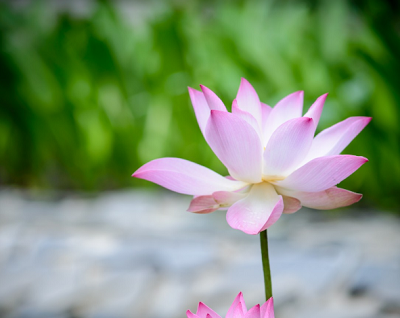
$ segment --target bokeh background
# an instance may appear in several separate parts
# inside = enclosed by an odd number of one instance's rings
[[[38,214],[40,218],[69,213],[58,204],[73,197],[97,200],[112,193],[129,193],[158,196],[162,193],[156,185],[129,177],[138,167],[152,159],[169,156],[184,158],[206,166],[224,175],[226,170],[209,148],[200,133],[188,95],[187,86],[196,88],[203,83],[219,95],[229,108],[243,76],[252,83],[263,102],[272,105],[288,94],[298,90],[305,90],[305,110],[320,94],[329,93],[319,126],[321,130],[350,116],[372,116],[373,120],[344,152],[369,157],[369,162],[340,185],[365,195],[357,205],[358,215],[397,219],[400,212],[400,3],[396,1],[317,0],[291,1],[23,1],[0,1],[0,180],[3,218],[14,225],[26,219],[25,208],[29,211],[32,204],[42,204],[50,210],[58,211],[48,215]],[[13,310],[22,306],[19,302],[9,308],[3,300],[4,317],[32,317],[32,309],[16,314]],[[163,317],[146,313],[142,310],[141,317]],[[89,212],[84,208],[81,217],[85,219]],[[89,214],[96,224],[96,214]],[[400,255],[394,263],[399,267]]]
[[[62,1],[13,1],[1,3],[1,93],[2,99],[0,131],[1,184],[21,187],[76,190],[99,190],[148,185],[128,177],[136,168],[152,159],[164,156],[183,157],[224,173],[222,166],[207,146],[199,131],[187,92],[187,86],[198,88],[202,83],[217,92],[229,107],[243,76],[253,84],[263,101],[272,105],[292,91],[305,90],[305,109],[320,95],[330,92],[319,129],[325,128],[350,116],[372,116],[373,120],[368,127],[345,152],[367,156],[371,162],[345,182],[345,186],[365,194],[363,202],[394,211],[399,209],[400,174],[399,77],[400,67],[399,2],[383,1],[248,1],[218,2],[195,1],[139,2],[115,2],[75,1],[75,6]]]

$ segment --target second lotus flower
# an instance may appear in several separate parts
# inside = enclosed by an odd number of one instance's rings
[[[245,304],[242,293],[239,293],[229,309],[227,314],[224,318],[274,318],[274,312],[273,299],[271,298],[266,301],[262,306],[257,305],[248,310]],[[187,318],[221,318],[221,316],[204,304],[200,302],[197,311],[194,315],[189,309],[187,312]]]
[[[247,80],[242,79],[236,98],[232,105],[232,112],[228,112],[225,106],[215,93],[202,85],[200,92],[189,87],[189,92],[199,126],[207,142],[217,156],[229,171],[230,176],[224,177],[207,168],[183,159],[173,158],[163,158],[154,160],[144,165],[135,172],[132,176],[154,182],[173,191],[194,196],[188,211],[198,213],[208,213],[221,209],[228,209],[226,217],[230,226],[249,234],[257,234],[269,227],[278,220],[282,213],[294,213],[303,206],[318,209],[331,209],[350,205],[360,200],[362,195],[335,186],[349,176],[368,160],[363,157],[340,154],[344,149],[370,121],[370,117],[351,117],[321,132],[314,138],[315,132],[327,94],[320,96],[303,116],[303,92],[296,92],[282,99],[273,108],[261,102],[256,92]]]

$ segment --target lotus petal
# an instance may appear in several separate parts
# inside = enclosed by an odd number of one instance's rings
[[[246,193],[236,192],[221,191],[217,191],[210,195],[197,196],[193,198],[188,209],[188,211],[193,213],[204,214],[213,212],[217,210],[222,207],[228,207],[246,196]]]
[[[312,119],[307,117],[302,117],[298,118],[292,119],[279,126],[269,140],[263,155],[264,159],[263,174],[265,176],[271,176],[275,177],[280,176],[286,176],[301,163],[308,152],[312,142],[315,129]]]
[[[348,206],[357,202],[362,198],[362,194],[355,193],[344,189],[339,188],[335,186],[319,192],[312,192],[292,191],[285,189],[278,189],[279,193],[284,195],[283,197],[285,201],[286,195],[296,198],[300,201],[302,205],[310,208],[322,210],[326,210],[338,208]]]
[[[242,110],[238,107],[237,100],[235,99],[232,104],[232,113],[243,119],[253,127],[253,128],[259,135],[260,141],[262,137],[261,129],[257,121],[251,114],[247,112]]]
[[[225,178],[211,170],[205,167],[183,159],[175,158],[161,158],[149,162],[138,169],[132,176],[138,178],[147,180],[153,182],[173,191],[184,194],[195,195],[207,195],[217,191],[236,191],[246,186],[246,183]]]
[[[255,183],[261,181],[262,156],[260,139],[257,133],[250,124],[238,116],[227,112],[216,111],[212,111],[206,129],[206,138],[209,144],[222,163],[227,167],[230,174],[235,179],[250,183]]]
[[[274,318],[274,314],[273,301],[272,297],[260,307],[260,305],[253,306],[248,312],[245,304],[242,293],[239,293],[230,307],[228,312],[225,318]],[[189,309],[187,312],[187,318],[222,318],[217,314],[213,310],[200,302],[196,314],[191,313]]]
[[[210,213],[215,211],[220,207],[219,203],[216,202],[212,195],[204,195],[200,196],[197,196],[193,198],[187,211],[195,213],[202,214]]]
[[[202,85],[200,85],[201,89],[208,104],[210,110],[214,110],[227,111],[225,106],[221,100],[213,91],[206,87]]]
[[[199,125],[201,131],[205,136],[205,130],[210,114],[210,109],[208,105],[207,101],[203,93],[192,88],[188,87],[190,98],[194,109],[195,115]]]
[[[247,194],[248,193],[237,192],[219,191],[212,193],[213,199],[217,202],[222,206],[230,206],[235,203],[239,200],[244,198]]]
[[[302,205],[300,200],[294,197],[283,195],[282,194],[283,199],[284,209],[282,213],[287,214],[291,214],[297,212],[300,208],[301,210]]]
[[[275,185],[291,190],[309,192],[317,192],[325,190],[337,184],[346,178],[358,169],[363,164],[368,161],[366,158],[357,156],[347,155],[339,155],[335,156],[328,156],[315,159],[307,163],[292,173],[285,180],[274,182]]]
[[[334,125],[318,134],[314,139],[308,155],[306,161],[309,161],[315,158],[326,156],[337,155],[341,153],[347,146],[364,128],[372,119],[369,117],[350,117],[345,120]]]
[[[265,229],[265,225],[271,226],[280,216],[283,210],[283,201],[281,196],[277,194],[273,186],[270,184],[264,182],[262,183],[253,185],[246,197],[238,201],[229,208],[226,216],[228,224],[233,228],[238,229],[248,234],[257,234]]]
[[[328,95],[327,93],[323,95],[317,98],[317,99],[312,105],[304,116],[304,117],[308,117],[312,118],[316,128],[317,127],[320,119],[320,118],[323,108],[325,101]]]
[[[247,312],[244,317],[247,318],[260,318],[260,305],[257,305],[255,306],[250,309]]]
[[[268,117],[267,124],[267,140],[271,136],[274,131],[282,124],[290,119],[297,118],[302,116],[303,102],[304,95],[303,91],[298,91],[287,96],[277,103],[275,107],[273,107]]]
[[[261,124],[262,138],[262,143],[263,147],[265,147],[267,142],[267,123],[269,115],[272,110],[272,109],[269,105],[262,103],[261,102],[262,118]]]
[[[237,296],[234,301],[230,307],[226,316],[226,318],[233,318],[244,317],[244,315],[247,311],[247,310],[243,296],[244,295],[240,292]]]
[[[200,317],[207,317],[207,315],[210,315],[211,318],[220,318],[220,317],[217,313],[207,306],[201,302],[200,302],[198,306],[198,308],[196,314]]]
[[[271,297],[261,306],[260,310],[260,314],[261,318],[275,318],[274,313],[274,307],[273,298]]]
[[[258,122],[259,127],[261,127],[261,120],[262,114],[260,101],[258,95],[250,83],[246,79],[242,78],[238,92],[236,98],[238,106],[241,110],[245,111],[252,115]]]

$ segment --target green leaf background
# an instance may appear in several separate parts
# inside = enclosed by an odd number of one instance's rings
[[[15,186],[35,189],[80,190],[91,191],[154,185],[129,177],[139,166],[155,158],[169,156],[185,158],[225,174],[226,170],[209,148],[201,135],[189,99],[187,88],[204,84],[216,92],[229,107],[236,94],[242,76],[248,79],[254,86],[263,102],[272,105],[288,94],[298,90],[305,90],[305,110],[320,94],[329,93],[318,130],[323,129],[350,116],[372,116],[373,120],[344,152],[368,157],[370,161],[340,186],[365,194],[362,203],[397,212],[400,206],[400,146],[399,115],[400,93],[400,36],[398,8],[395,2],[359,1],[230,1],[208,2],[200,1],[132,2],[128,11],[115,2],[99,1],[85,14],[69,13],[54,9],[45,2],[33,2],[22,8],[3,1],[0,5],[0,181],[2,186]]]

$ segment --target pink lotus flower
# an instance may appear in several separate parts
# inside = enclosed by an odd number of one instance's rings
[[[335,186],[349,176],[368,160],[363,157],[348,155],[339,155],[343,150],[372,119],[368,117],[351,117],[321,132],[314,138],[315,132],[327,94],[320,96],[302,117],[303,91],[296,92],[284,98],[273,108],[260,102],[257,93],[247,80],[242,79],[238,93],[232,105],[232,113],[228,112],[222,101],[208,88],[201,86],[201,92],[189,87],[189,92],[200,129],[209,145],[221,161],[228,169],[230,176],[226,178],[204,167],[183,159],[173,158],[156,159],[144,165],[135,172],[132,176],[154,182],[173,191],[194,196],[188,211],[198,213],[209,213],[219,209],[228,209],[226,217],[230,226],[249,234],[257,234],[270,226],[278,220],[282,213],[294,213],[303,206],[318,209],[331,209],[350,205],[360,200],[362,195]]]
[[[226,318],[274,318],[273,298],[271,298],[267,301],[261,306],[257,305],[248,310],[248,312],[245,304],[242,293],[239,293],[232,304],[227,313]],[[222,318],[210,308],[204,304],[200,302],[197,311],[194,315],[189,309],[186,314],[188,318]]]

